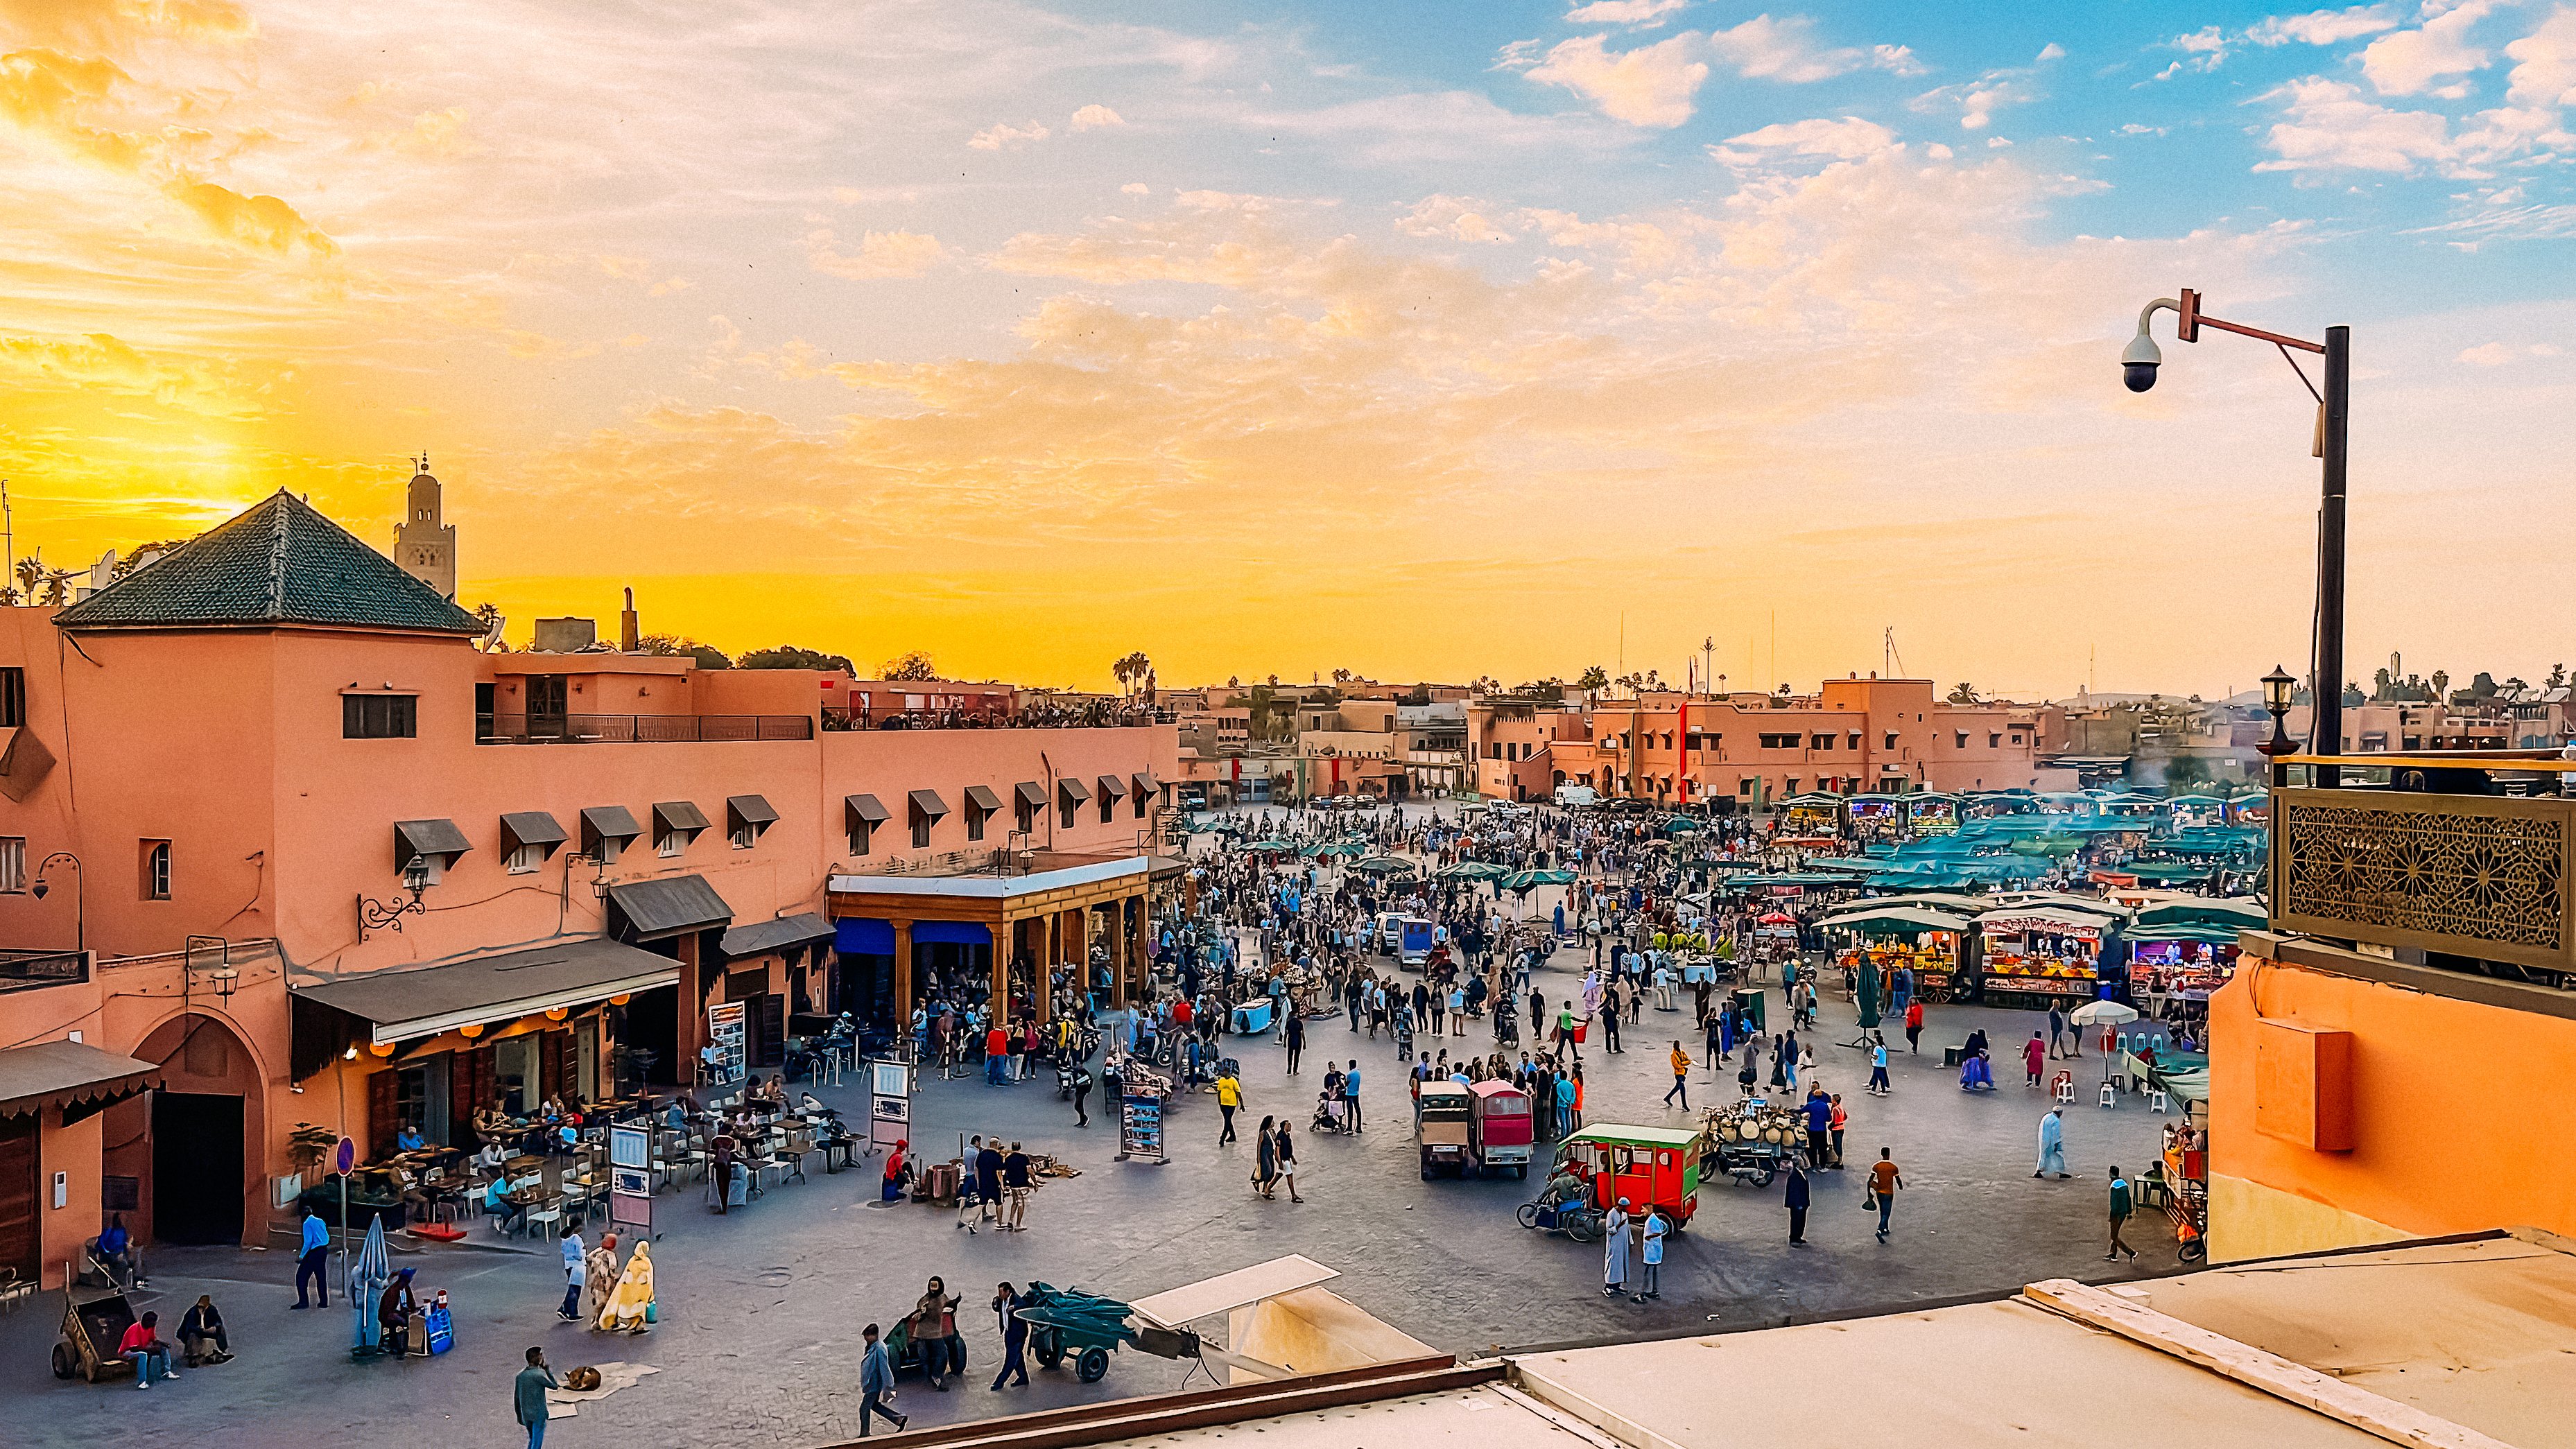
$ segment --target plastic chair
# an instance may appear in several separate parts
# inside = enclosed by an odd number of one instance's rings
[[[2116,1109],[2118,1091],[2115,1084],[2109,1081],[2101,1083],[2098,1106],[2107,1109]]]
[[[2166,1089],[2160,1087],[2149,1090],[2149,1104],[2152,1110],[2161,1115],[2169,1114],[2169,1101]]]
[[[2055,1102],[2063,1104],[2072,1104],[2075,1100],[2075,1094],[2071,1072],[2062,1070],[2056,1073],[2052,1081],[2052,1097]]]
[[[532,1210],[524,1216],[523,1228],[532,1234],[535,1228],[541,1225],[547,1227],[549,1237],[557,1235],[563,1221],[565,1210],[565,1200],[561,1195],[547,1200],[544,1206]]]

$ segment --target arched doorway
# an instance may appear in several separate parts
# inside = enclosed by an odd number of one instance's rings
[[[265,1227],[261,1192],[264,1132],[261,1068],[245,1041],[226,1020],[200,1012],[187,1012],[164,1023],[147,1036],[134,1055],[162,1066],[163,1087],[148,1096],[113,1109],[107,1133],[111,1153],[121,1147],[126,1169],[137,1177],[138,1234],[164,1243],[239,1243],[254,1226]]]

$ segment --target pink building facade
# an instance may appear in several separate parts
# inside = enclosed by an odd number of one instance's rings
[[[347,1134],[365,1159],[401,1124],[450,1141],[475,1109],[686,1082],[715,1005],[742,1005],[750,1060],[771,1064],[796,1014],[890,1017],[894,992],[883,968],[842,954],[825,884],[836,873],[965,866],[1014,851],[1129,856],[1149,850],[1178,755],[1172,729],[852,728],[853,680],[809,671],[701,670],[685,657],[481,652],[476,622],[283,493],[131,578],[65,610],[0,608],[0,696],[14,702],[0,745],[0,946],[0,1089],[11,1080],[6,1050],[79,1039],[112,1060],[54,1065],[20,1082],[48,1090],[0,1107],[29,1145],[0,1141],[0,1266],[58,1265],[115,1210],[147,1238],[256,1241],[293,1196],[287,1137],[300,1122]],[[64,1204],[21,1192],[59,1172],[72,1184]],[[238,566],[253,555],[282,561],[265,587]],[[1078,782],[1086,808],[1055,808]],[[235,1180],[237,1201],[203,1187]]]

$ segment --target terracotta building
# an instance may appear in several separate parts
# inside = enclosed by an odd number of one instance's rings
[[[1179,773],[1170,727],[1021,729],[965,700],[974,728],[882,717],[884,691],[814,670],[726,670],[603,649],[561,654],[482,652],[483,623],[300,501],[284,493],[70,608],[0,610],[0,944],[0,1267],[58,1266],[116,1209],[141,1233],[176,1240],[257,1239],[300,1182],[285,1145],[298,1122],[345,1133],[372,1156],[400,1123],[455,1142],[475,1109],[686,1082],[715,1007],[740,1005],[748,1061],[771,1065],[796,1014],[845,1011],[889,1023],[925,982],[980,989],[1013,967],[1111,952],[1126,986],[1165,783]],[[930,920],[1001,882],[1023,909],[918,937],[857,885],[896,872],[931,889],[911,913]]]

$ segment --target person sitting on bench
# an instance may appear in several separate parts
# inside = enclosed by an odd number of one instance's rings
[[[139,1271],[139,1256],[135,1251],[121,1214],[112,1215],[107,1227],[95,1241],[94,1250],[99,1264],[115,1279],[135,1288],[146,1286],[149,1282]]]

